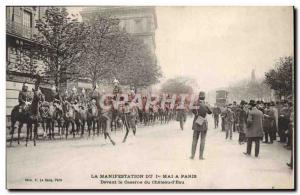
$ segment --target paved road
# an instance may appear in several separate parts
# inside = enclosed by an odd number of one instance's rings
[[[246,145],[239,145],[237,141],[238,134],[234,133],[233,140],[225,140],[225,134],[218,129],[212,129],[212,121],[210,117],[209,128],[206,142],[205,155],[206,160],[189,160],[191,145],[192,133],[191,126],[192,120],[188,118],[184,132],[180,130],[178,122],[173,121],[168,124],[139,128],[135,138],[131,132],[126,143],[121,143],[125,131],[111,134],[113,138],[118,144],[113,146],[102,137],[49,141],[39,141],[37,147],[33,147],[32,143],[26,148],[23,141],[20,146],[7,147],[7,183],[9,188],[114,188],[184,188],[215,189],[246,188],[251,189],[292,188],[294,184],[293,173],[286,165],[290,158],[290,151],[285,150],[279,142],[272,145],[262,144],[259,158],[249,157],[242,154],[245,150]],[[138,179],[134,178],[122,179],[123,184],[118,186],[112,183],[120,179],[105,179],[93,178],[102,174],[136,174],[153,175],[154,178],[148,178]],[[146,180],[150,182],[167,182],[171,184],[139,184],[138,182]],[[108,183],[101,185],[101,180]],[[189,176],[197,178],[180,178]],[[163,174],[169,178],[162,178]],[[178,181],[177,185],[171,183]],[[156,175],[161,176],[155,179]]]

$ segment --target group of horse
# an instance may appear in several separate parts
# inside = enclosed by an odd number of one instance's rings
[[[63,136],[67,139],[70,134],[75,138],[76,135],[83,137],[85,132],[87,131],[89,138],[93,133],[93,136],[105,133],[104,134],[105,138],[108,137],[111,141],[114,144],[109,135],[108,130],[115,131],[118,129],[126,128],[128,135],[128,129],[131,128],[135,130],[135,125],[138,123],[146,125],[153,125],[159,122],[162,124],[167,123],[176,117],[176,111],[167,106],[163,107],[159,107],[159,103],[152,105],[147,109],[143,103],[143,108],[136,108],[131,110],[130,118],[124,116],[124,105],[120,105],[117,110],[112,106],[107,110],[98,107],[94,100],[91,100],[74,104],[66,100],[61,102],[57,101],[49,102],[45,101],[37,90],[35,93],[34,91],[32,102],[27,102],[22,108],[18,105],[14,107],[11,113],[11,134],[10,145],[12,145],[16,122],[19,121],[18,130],[18,135],[17,142],[20,143],[20,134],[24,123],[27,127],[26,140],[26,147],[29,140],[33,140],[35,147],[38,136],[38,128],[41,124],[44,138],[55,139],[56,133],[61,139]],[[68,130],[71,126],[71,131]],[[125,120],[132,120],[129,122]]]

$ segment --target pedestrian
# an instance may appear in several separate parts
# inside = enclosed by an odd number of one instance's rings
[[[213,113],[214,123],[215,129],[218,128],[219,121],[219,117],[221,113],[221,109],[215,104],[215,106],[212,111]]]
[[[291,115],[293,111],[293,103],[289,101],[287,104],[288,104],[288,111],[289,121],[288,119],[289,123],[288,128],[286,131],[287,143],[285,147],[289,150],[291,149],[292,135],[290,126],[291,122]]]
[[[262,143],[268,143],[273,144],[273,140],[277,139],[276,138],[275,115],[275,114],[274,110],[270,108],[271,103],[267,103],[264,105],[266,105],[265,109],[263,111],[264,115],[263,126],[263,130],[265,134],[265,141]],[[270,139],[270,143],[269,141]]]
[[[205,94],[202,90],[199,94],[199,97],[196,104],[199,107],[195,109],[192,109],[192,111],[195,117],[194,117],[192,129],[193,129],[193,137],[192,146],[191,155],[190,159],[194,159],[195,154],[196,150],[197,143],[199,138],[199,136],[201,136],[200,145],[200,149],[199,158],[200,160],[204,160],[203,154],[204,152],[205,142],[208,126],[207,120],[206,119],[206,115],[208,114],[212,114],[212,112],[209,106],[205,104]]]
[[[249,104],[251,107],[251,109],[248,114],[247,121],[247,128],[246,132],[247,142],[247,152],[243,153],[246,155],[251,155],[252,143],[253,142],[255,142],[255,157],[258,157],[259,153],[260,145],[260,139],[262,138],[263,134],[263,113],[256,107],[256,103],[254,100],[250,100]]]
[[[294,143],[293,145],[294,139],[293,141],[294,127],[294,113],[293,106],[291,109],[290,120],[289,129],[291,136],[290,141],[291,147],[290,145],[291,149],[291,156],[290,163],[287,163],[287,167],[288,165],[292,170],[293,168],[293,147]],[[292,106],[292,102],[291,105]]]
[[[229,136],[230,140],[232,140],[233,125],[234,121],[234,112],[232,110],[232,104],[229,104],[227,107],[227,108],[224,114],[225,120],[225,128],[226,134],[226,138],[227,140]]]
[[[237,129],[236,127],[237,121],[237,116],[236,118],[237,112],[236,114],[238,106],[237,105],[236,101],[233,101],[233,103],[231,107],[231,109],[233,113],[233,120],[232,127],[233,125],[232,129],[233,127],[233,131],[234,133]]]
[[[276,134],[278,131],[278,109],[277,109],[274,101],[271,101],[270,104],[270,110],[272,111],[274,118],[274,120],[272,124],[271,131],[271,136],[273,137],[273,141],[275,140],[276,142]]]
[[[287,101],[283,100],[282,102],[281,100],[281,107],[279,111],[278,125],[278,133],[280,138],[279,142],[284,143],[286,143],[286,133],[284,133],[288,130],[290,113]]]
[[[239,143],[240,145],[244,143],[245,141],[246,124],[247,120],[247,109],[245,105],[248,104],[243,100],[242,100],[239,107],[238,106],[236,113],[237,111],[237,130],[239,134]]]

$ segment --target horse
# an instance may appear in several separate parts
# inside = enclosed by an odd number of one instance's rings
[[[72,126],[73,139],[74,137],[75,139],[75,110],[72,104],[67,101],[63,102],[63,104],[64,122],[65,120],[64,125],[66,132],[66,136],[65,134],[66,139],[67,139],[69,131],[68,130],[70,123]]]
[[[23,124],[27,124],[26,143],[26,147],[27,147],[29,135],[32,135],[32,127],[34,124],[33,134],[33,138],[34,146],[36,146],[37,132],[38,128],[39,108],[39,103],[42,98],[42,94],[38,91],[34,91],[33,96],[32,102],[25,102],[25,104],[24,108],[20,113],[20,105],[15,106],[12,110],[11,115],[11,134],[10,147],[12,144],[15,126],[15,124],[18,120],[19,124],[18,131],[18,144],[20,144],[20,135]]]
[[[51,121],[50,110],[50,103],[46,101],[45,101],[41,103],[39,109],[41,121],[42,126],[44,133],[43,137],[44,136],[45,137],[47,136],[47,132],[50,132],[51,128],[50,126],[51,124],[50,119]],[[50,138],[51,140],[51,135]],[[49,134],[50,136],[50,133]]]
[[[94,102],[90,102],[89,104],[88,102],[87,113],[87,118],[88,132],[88,136],[90,136],[91,127],[93,130],[93,135],[95,135],[95,129],[97,124],[97,133],[99,136],[100,123],[99,112],[97,106]]]
[[[61,105],[57,103],[54,103],[53,101],[53,110],[51,123],[51,127],[54,133],[55,122],[56,120],[58,127],[58,134],[61,135],[62,135],[63,131],[62,133],[63,127],[63,109]]]

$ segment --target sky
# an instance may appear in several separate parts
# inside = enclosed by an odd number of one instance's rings
[[[261,79],[265,72],[272,68],[279,57],[284,56],[293,55],[293,7],[156,7],[157,20],[158,26],[155,37],[156,41],[156,54],[164,76],[161,81],[178,76],[187,76],[195,79],[199,87],[204,90],[210,90],[225,87],[231,84],[250,77],[252,69],[255,69],[256,77]],[[81,10],[78,7],[69,9],[70,12],[77,13]]]

